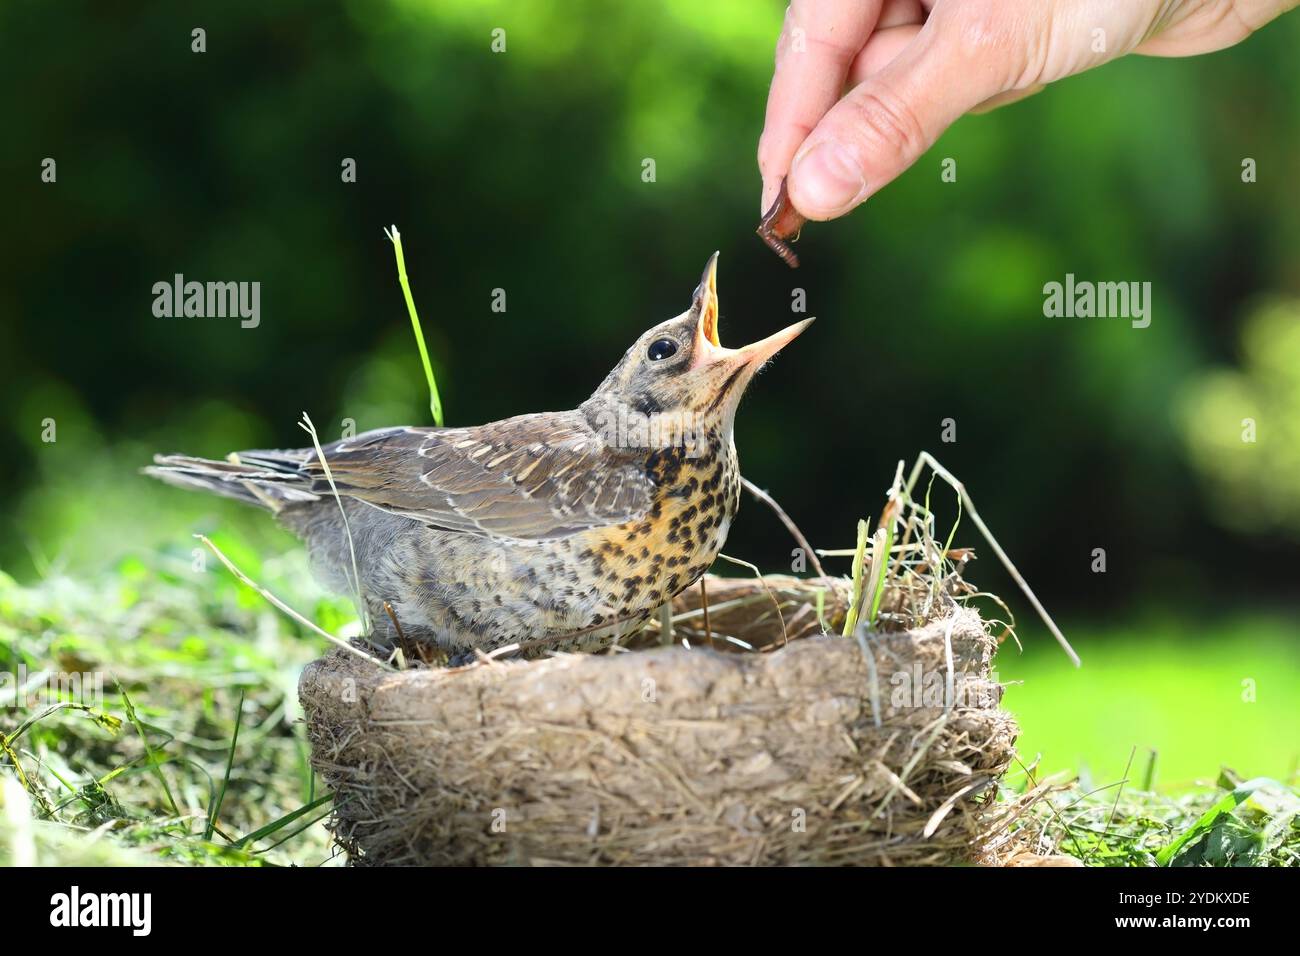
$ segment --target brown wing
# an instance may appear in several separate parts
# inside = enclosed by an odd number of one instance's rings
[[[470,428],[441,429],[406,427],[371,432],[327,446],[324,451],[339,493],[446,530],[527,539],[558,538],[583,529],[635,520],[650,509],[652,485],[639,463],[609,447],[579,412],[533,414]],[[300,468],[316,493],[328,496],[331,490],[314,452]]]

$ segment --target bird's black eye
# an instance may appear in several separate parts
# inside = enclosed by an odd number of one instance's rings
[[[675,354],[678,350],[678,346],[676,342],[669,338],[663,338],[656,341],[650,345],[647,355],[651,361],[657,361],[665,359]]]

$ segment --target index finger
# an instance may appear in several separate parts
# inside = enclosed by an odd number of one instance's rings
[[[758,147],[758,163],[763,182],[762,210],[771,204],[799,146],[831,107],[840,99],[850,66],[867,41],[878,20],[883,0],[793,0],[787,11],[777,47],[776,65],[767,103],[764,128]]]

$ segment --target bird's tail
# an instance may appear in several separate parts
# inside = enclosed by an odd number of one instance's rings
[[[265,508],[276,514],[288,505],[318,501],[320,497],[310,490],[310,480],[298,471],[306,452],[294,451],[250,451],[233,454],[226,460],[212,460],[179,455],[155,455],[155,465],[142,469],[144,473],[176,486],[209,492]]]

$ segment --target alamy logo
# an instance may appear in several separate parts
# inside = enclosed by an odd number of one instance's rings
[[[41,671],[29,673],[25,664],[21,664],[12,672],[0,672],[0,707],[17,707],[33,709],[52,705],[62,701],[69,701],[95,709],[103,709],[103,672],[57,672]]]
[[[134,936],[148,936],[151,931],[151,893],[82,893],[77,885],[73,885],[68,893],[56,893],[51,898],[50,925],[56,927],[130,927]]]
[[[1150,325],[1151,282],[1106,282],[1076,281],[1073,273],[1067,273],[1064,283],[1053,281],[1043,285],[1044,302],[1043,313],[1046,317],[1091,318],[1129,318],[1133,328],[1145,328]]]
[[[686,458],[695,459],[707,451],[707,432],[700,417],[690,412],[641,412],[622,403],[611,409],[605,409],[597,414],[594,426],[606,443],[618,448],[629,449],[659,449],[682,448]]]
[[[183,274],[175,274],[173,282],[157,281],[151,289],[154,295],[153,314],[158,318],[187,317],[212,318],[239,317],[242,328],[256,328],[260,323],[260,281],[216,282],[185,281]]]

